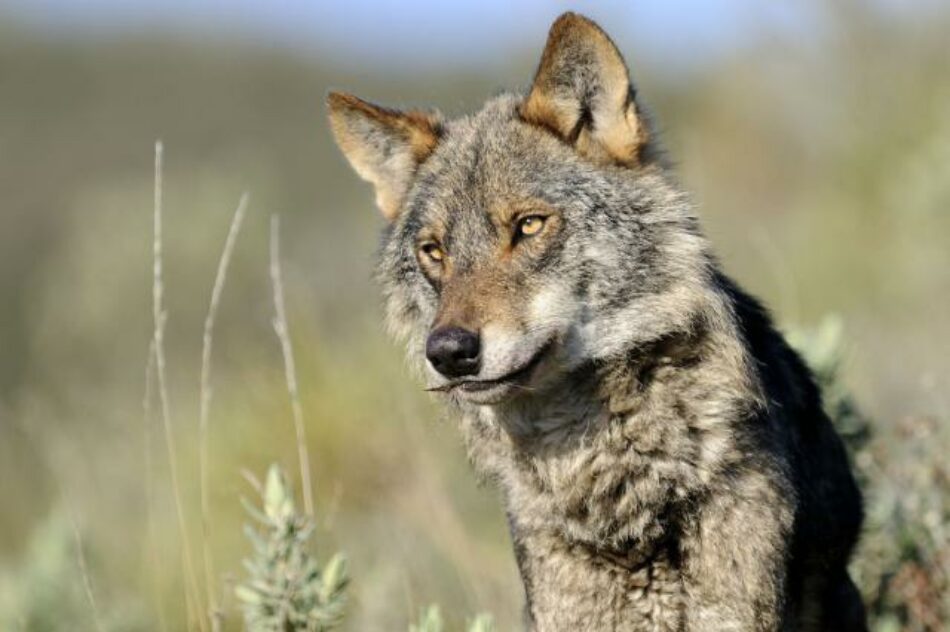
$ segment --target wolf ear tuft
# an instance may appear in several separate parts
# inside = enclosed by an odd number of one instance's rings
[[[562,15],[553,24],[530,92],[520,109],[521,117],[527,122],[547,128],[574,146],[578,152],[595,160],[630,165],[639,164],[641,152],[649,139],[646,124],[638,110],[626,65],[616,46],[599,26],[585,17],[570,12]]]
[[[331,92],[327,98],[330,126],[338,145],[354,169],[361,177],[374,185],[377,204],[386,219],[393,221],[398,216],[418,167],[435,150],[442,132],[441,120],[437,114],[417,111],[402,112],[377,106],[345,93]]]

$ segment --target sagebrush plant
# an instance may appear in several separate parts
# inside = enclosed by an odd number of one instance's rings
[[[298,511],[285,475],[278,465],[271,465],[264,485],[251,478],[251,483],[260,495],[260,507],[244,499],[245,507],[258,526],[246,525],[245,532],[253,547],[253,554],[243,561],[248,577],[234,589],[241,604],[246,628],[253,632],[283,632],[289,630],[324,631],[337,626],[343,619],[346,603],[345,589],[349,581],[345,556],[336,552],[322,568],[310,551],[310,541],[314,528],[313,521],[306,515]],[[447,632],[439,606],[431,605],[422,611],[418,621],[409,625],[408,632]],[[464,632],[496,632],[491,614],[480,613],[465,624]]]
[[[871,628],[877,632],[935,632],[946,629],[944,622],[950,620],[950,470],[946,457],[950,443],[946,427],[933,418],[910,416],[889,424],[876,424],[862,412],[840,377],[845,351],[842,321],[837,317],[828,315],[816,328],[792,330],[788,339],[803,355],[813,370],[823,392],[825,407],[845,441],[865,497],[866,524],[852,568],[867,606]]]
[[[253,554],[243,561],[249,577],[234,589],[242,608],[246,627],[253,632],[300,630],[319,632],[332,629],[342,621],[346,601],[345,589],[349,581],[345,557],[337,552],[322,567],[310,550],[310,540],[314,530],[313,519],[297,510],[287,479],[278,465],[271,465],[263,485],[255,484],[261,496],[261,509],[246,501],[246,509],[259,526],[245,526],[246,534],[253,546]]]

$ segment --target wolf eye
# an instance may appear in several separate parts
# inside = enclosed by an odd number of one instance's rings
[[[441,263],[444,258],[444,252],[440,246],[433,242],[428,242],[421,245],[419,249],[421,253],[436,263]]]
[[[535,235],[541,231],[545,223],[545,218],[537,215],[523,217],[518,223],[517,228],[517,237],[529,237]]]

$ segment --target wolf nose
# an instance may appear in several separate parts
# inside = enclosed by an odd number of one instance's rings
[[[435,330],[429,335],[426,345],[426,357],[435,369],[444,376],[452,378],[472,375],[478,372],[479,366],[480,342],[478,334],[459,327],[443,327]]]

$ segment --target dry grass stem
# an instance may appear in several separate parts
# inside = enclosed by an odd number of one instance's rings
[[[300,400],[293,351],[288,331],[279,253],[279,219],[277,215],[272,215],[271,220],[270,249],[270,270],[275,310],[273,326],[280,342],[285,368],[285,375],[292,408],[296,439],[305,512],[310,517],[314,516],[310,471],[310,461],[306,438],[302,406]]]
[[[143,457],[144,479],[144,494],[146,533],[146,544],[149,560],[152,570],[151,574],[153,595],[159,628],[162,632],[166,632],[168,628],[165,616],[162,594],[159,579],[162,562],[158,549],[155,525],[154,506],[154,490],[151,437],[151,431],[152,415],[151,406],[153,395],[152,388],[155,366],[155,342],[153,338],[149,343],[145,375],[145,380],[143,400]]]
[[[178,459],[172,425],[166,376],[163,338],[166,316],[163,306],[162,253],[162,233],[163,147],[161,141],[156,141],[155,148],[154,228],[153,241],[153,306],[155,365],[161,413],[163,424],[173,493],[182,552],[186,602],[189,624],[193,621],[198,621],[199,630],[206,631],[205,619],[201,614],[201,596],[199,591],[191,549],[189,542],[185,512],[179,477]]]
[[[76,549],[77,562],[82,580],[85,594],[90,605],[92,615],[95,627],[98,632],[103,632],[104,630],[91,579],[85,559],[85,555],[81,535],[74,520],[71,520],[73,529]]]
[[[200,379],[199,442],[199,460],[200,494],[202,529],[202,545],[209,616],[213,630],[219,629],[221,616],[217,602],[213,556],[210,545],[211,523],[209,480],[210,457],[209,450],[209,413],[212,396],[211,373],[211,359],[214,325],[230,262],[249,199],[248,193],[244,193],[241,197],[234,213],[219,262],[208,309],[204,324]]]
[[[74,536],[77,561],[77,565],[79,570],[83,585],[84,592],[89,603],[95,628],[99,632],[104,632],[100,611],[96,600],[91,578],[86,561],[82,539],[78,524],[72,507],[67,504],[70,524]]]

